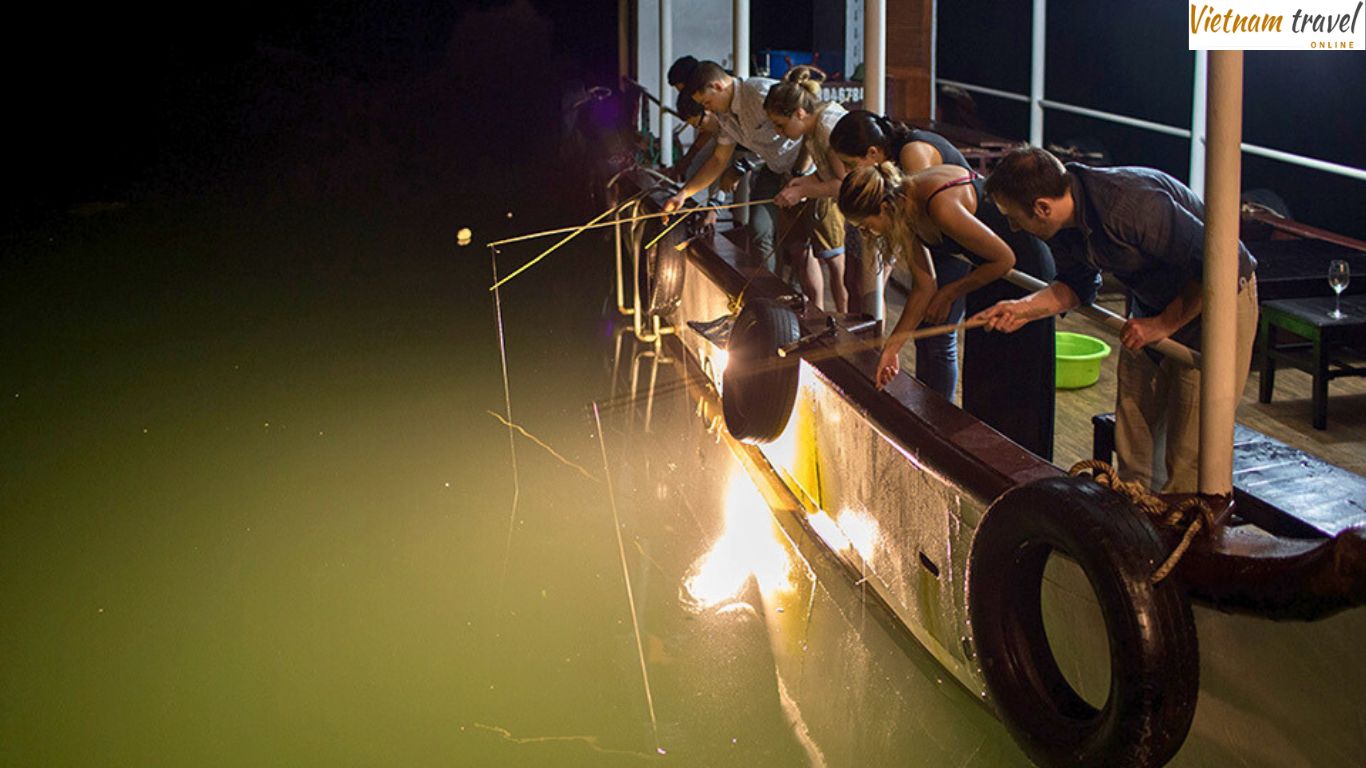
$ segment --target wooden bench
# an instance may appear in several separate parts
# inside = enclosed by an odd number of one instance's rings
[[[1233,475],[1235,510],[1238,516],[1274,534],[1299,538],[1332,537],[1351,527],[1366,526],[1366,479],[1242,425],[1235,425]],[[1110,462],[1114,451],[1115,416],[1112,412],[1092,416],[1094,458]]]

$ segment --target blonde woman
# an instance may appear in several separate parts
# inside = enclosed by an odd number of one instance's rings
[[[921,322],[942,323],[957,299],[998,281],[1015,266],[1019,252],[1034,272],[1046,261],[1048,280],[1052,277],[1051,257],[1043,243],[1029,235],[1011,232],[1008,222],[984,195],[982,178],[958,166],[938,165],[905,177],[894,164],[886,162],[848,172],[841,186],[838,199],[840,209],[850,221],[881,241],[884,252],[907,260],[913,283],[905,309],[885,342],[875,376],[879,387],[885,386],[900,370],[899,353]],[[964,354],[990,361],[999,374],[989,380],[964,382],[965,409],[1024,447],[1047,459],[1052,455],[1053,407],[1052,329],[1050,322],[1044,334],[1034,329],[1029,338],[1007,340],[1003,334],[982,333],[969,344]],[[962,253],[973,259],[976,265],[964,277],[939,287],[935,283],[931,256]],[[1046,362],[1038,359],[1046,346]]]
[[[848,293],[844,278],[845,244],[844,220],[833,200],[845,171],[843,164],[830,147],[829,134],[846,112],[839,103],[820,100],[820,92],[826,74],[813,66],[798,66],[788,71],[781,82],[770,88],[764,103],[765,113],[780,135],[792,140],[801,140],[804,161],[798,161],[802,170],[811,172],[794,176],[775,197],[779,212],[779,232],[784,234],[784,242],[777,244],[777,252],[786,256],[799,276],[804,294],[816,307],[824,309],[825,277],[822,265],[829,273],[829,284],[836,312],[848,312]]]
[[[959,166],[966,174],[972,168],[961,152],[944,137],[864,110],[847,112],[830,133],[829,143],[848,170],[874,165],[886,161],[894,162],[905,175],[939,165]],[[884,312],[883,291],[890,275],[890,264],[884,263],[875,248],[859,249],[857,242],[846,242],[846,279],[851,295],[851,311],[862,312],[881,318]],[[915,377],[949,400],[953,401],[959,374],[959,350],[955,333],[915,340]],[[931,260],[938,285],[942,286],[961,279],[971,267],[950,254],[934,253]],[[965,317],[965,300],[954,303],[946,319],[948,323],[958,323]],[[964,371],[964,379],[971,373]]]

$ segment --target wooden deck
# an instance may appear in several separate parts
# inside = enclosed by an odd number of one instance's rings
[[[1366,476],[1366,379],[1352,378],[1335,380],[1330,384],[1328,430],[1314,430],[1311,424],[1311,378],[1307,373],[1283,367],[1277,370],[1275,398],[1271,404],[1259,403],[1257,397],[1260,376],[1256,370],[1249,376],[1236,417],[1238,422],[1357,474]],[[1057,391],[1054,463],[1066,469],[1077,461],[1091,457],[1092,428],[1090,419],[1095,414],[1114,410],[1117,355],[1113,354],[1103,363],[1099,383],[1087,389]],[[1118,340],[1075,312],[1058,321],[1057,330],[1084,333],[1102,338],[1114,347]],[[904,298],[896,288],[888,292],[889,321],[894,322],[901,310]],[[1112,311],[1122,312],[1122,298],[1117,295],[1102,295],[1099,304]],[[902,354],[903,369],[914,371],[913,345],[907,345]],[[963,354],[971,354],[970,349],[963,349]]]

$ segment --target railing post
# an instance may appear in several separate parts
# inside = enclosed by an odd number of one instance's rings
[[[885,40],[886,14],[885,0],[865,0],[864,69],[864,105],[866,109],[877,114],[883,114],[887,112],[886,94]]]
[[[750,77],[750,5],[749,0],[733,0],[733,74],[742,79]]]
[[[660,100],[659,117],[660,165],[666,168],[673,165],[673,117],[664,109],[673,91],[667,80],[667,72],[673,58],[672,44],[673,30],[673,0],[659,0],[659,87],[657,92]]]
[[[938,18],[938,0],[931,0],[930,45],[929,70],[930,88],[929,119],[938,120],[937,109],[938,88],[937,81],[938,74],[937,70]]]
[[[1195,51],[1192,114],[1190,144],[1190,160],[1189,187],[1204,200],[1205,192],[1206,152],[1205,141],[1207,126],[1207,82],[1208,52],[1203,50]]]
[[[1031,40],[1030,111],[1030,124],[1029,141],[1031,145],[1042,147],[1044,142],[1044,92],[1046,37],[1046,0],[1033,0]]]

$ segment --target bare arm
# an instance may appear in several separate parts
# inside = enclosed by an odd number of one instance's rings
[[[909,174],[931,167],[943,164],[943,160],[939,152],[931,144],[921,141],[909,141],[902,148],[898,160],[903,170]]]
[[[1202,286],[1199,280],[1191,279],[1184,285],[1180,294],[1169,303],[1159,315],[1147,318],[1131,318],[1126,321],[1120,333],[1121,342],[1129,349],[1138,349],[1161,340],[1167,338],[1199,315],[1202,309]]]
[[[1073,289],[1062,283],[1055,282],[1023,298],[1002,301],[976,314],[971,320],[986,319],[988,331],[1014,332],[1031,320],[1059,314],[1075,308],[1080,305],[1080,301]]]
[[[714,152],[693,177],[685,183],[682,190],[665,202],[664,207],[665,212],[675,210],[682,206],[687,199],[697,192],[706,188],[721,175],[722,171],[728,166],[735,149],[735,144],[718,143]]]
[[[935,274],[926,249],[918,238],[913,238],[907,251],[908,265],[912,275],[912,283],[906,304],[901,315],[884,344],[876,375],[878,388],[884,387],[900,369],[898,353],[922,321],[928,305],[935,292]]]
[[[671,176],[681,179],[693,160],[716,134],[715,128],[704,122],[696,129],[694,140],[688,149],[673,167]]]
[[[842,181],[846,173],[844,165],[832,150],[828,157],[834,175],[833,179],[819,179],[816,174],[793,178],[780,193],[777,199],[780,205],[793,205],[803,199],[828,197],[832,198],[838,195]]]
[[[946,317],[950,307],[957,299],[969,292],[1003,277],[1015,266],[1015,256],[1010,247],[988,227],[967,207],[973,195],[965,187],[958,187],[939,195],[930,203],[929,214],[944,236],[952,239],[985,262],[974,267],[966,276],[939,288],[926,314],[934,321],[941,321]]]

